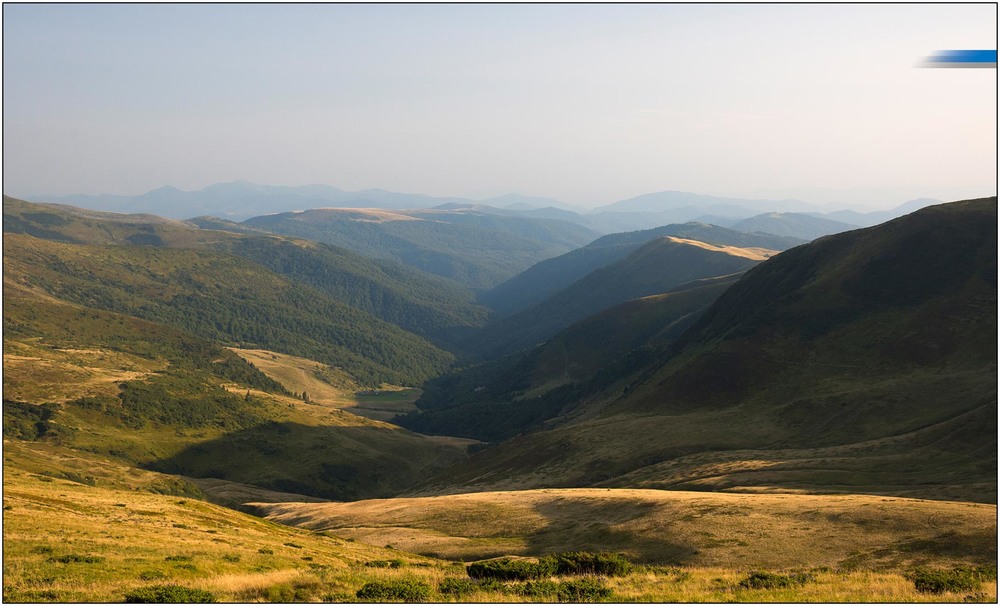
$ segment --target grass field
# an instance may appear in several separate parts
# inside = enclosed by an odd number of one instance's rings
[[[338,503],[276,503],[255,505],[270,520],[331,533],[375,545],[389,544],[419,554],[468,561],[510,554],[532,556],[563,550],[616,551],[646,563],[702,567],[763,568],[825,567],[904,571],[920,566],[984,565],[996,561],[996,505],[933,501],[860,495],[838,496],[786,494],[742,494],[623,489],[546,489]]]
[[[311,360],[264,350],[230,349],[294,393],[307,393],[310,404],[338,408],[359,416],[379,421],[390,421],[394,416],[416,410],[415,402],[422,392],[418,389],[384,385],[378,390],[363,389],[344,372],[321,363]]]
[[[526,594],[529,584],[513,582],[471,586],[462,564],[408,553],[397,543],[391,548],[320,532],[280,525],[199,500],[196,488],[175,478],[129,468],[113,461],[51,445],[6,441],[4,472],[4,600],[8,602],[116,602],[140,588],[170,584],[210,592],[216,600],[244,602],[362,601],[356,593],[369,583],[405,583],[427,587],[423,602],[558,602],[556,593]],[[855,570],[797,566],[809,581],[791,588],[751,589],[743,586],[752,566],[745,562],[729,566],[640,566],[626,576],[586,581],[608,591],[595,601],[630,602],[793,602],[927,602],[996,601],[996,581],[983,582],[978,588],[938,594],[920,593],[901,570]],[[514,495],[507,495],[507,511],[499,506],[489,516],[464,518],[457,511],[447,524],[453,528],[497,525],[509,532],[516,522],[508,515],[517,509]],[[408,504],[403,500],[381,502],[386,523],[398,520]],[[550,577],[533,586],[545,589],[579,582],[580,577]],[[529,494],[529,503],[556,505],[566,491],[553,491],[549,502]],[[978,519],[989,507],[969,505],[963,520]],[[683,501],[706,502],[713,495],[680,495]],[[88,470],[87,474],[68,479],[63,469]],[[574,505],[594,513],[584,498]],[[624,516],[639,510],[620,504]],[[590,522],[611,518],[610,509]],[[463,585],[472,588],[459,594],[452,589]],[[431,508],[440,522],[444,519],[439,508]],[[714,523],[700,526],[706,530],[717,527]]]

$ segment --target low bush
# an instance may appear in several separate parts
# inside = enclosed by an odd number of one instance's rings
[[[50,557],[48,561],[63,563],[100,563],[104,561],[104,557],[99,556],[72,554],[67,554],[60,556]]]
[[[161,580],[166,578],[167,576],[164,572],[157,570],[148,570],[142,572],[138,575],[138,579],[146,581]]]
[[[404,566],[405,562],[399,559],[392,559],[388,560],[376,560],[365,562],[365,567],[384,568],[400,568]]]
[[[428,601],[431,591],[430,585],[422,581],[403,579],[404,580],[376,581],[367,583],[356,592],[356,597],[361,600],[372,602],[395,602],[414,603]]]
[[[979,589],[983,581],[988,579],[980,570],[971,568],[957,568],[952,570],[926,569],[919,569],[911,575],[916,590],[923,593],[931,593],[938,594],[950,591],[952,592],[971,591]]]
[[[537,562],[505,558],[498,560],[492,560],[474,563],[467,566],[466,570],[469,577],[477,579],[515,580],[519,581],[537,579],[552,576],[556,570],[555,563],[550,560],[542,560]]]
[[[589,577],[583,578],[570,580],[559,583],[557,595],[560,602],[572,602],[576,603],[602,601],[610,599],[613,594],[612,590],[604,585],[600,579]]]
[[[776,589],[792,587],[798,585],[802,585],[814,579],[812,575],[807,573],[797,573],[789,575],[780,574],[763,571],[756,571],[750,573],[747,578],[740,581],[738,587],[746,589]]]
[[[438,584],[437,591],[443,595],[451,595],[461,597],[472,593],[479,589],[479,585],[473,580],[466,578],[447,577]]]
[[[189,588],[177,585],[159,585],[145,587],[126,593],[124,601],[128,603],[211,603],[216,601],[213,594],[207,591]]]
[[[551,563],[558,575],[574,575],[587,574],[609,576],[626,576],[633,570],[633,563],[621,554],[601,552],[596,554],[583,551],[577,552],[563,552],[549,555],[542,559]]]
[[[558,595],[560,587],[559,584],[550,580],[540,580],[536,581],[529,581],[515,586],[511,588],[511,592],[521,596],[533,598],[544,598]]]

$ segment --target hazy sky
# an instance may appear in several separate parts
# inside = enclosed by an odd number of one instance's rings
[[[350,190],[376,187],[405,192],[483,198],[514,191],[586,206],[605,204],[649,192],[671,189],[718,195],[801,198],[822,203],[834,199],[886,207],[920,195],[948,199],[996,193],[996,69],[919,69],[921,59],[939,49],[996,49],[996,5],[3,5],[3,116],[4,190],[6,194],[139,193],[167,184],[188,190],[239,179],[278,185],[327,184]]]

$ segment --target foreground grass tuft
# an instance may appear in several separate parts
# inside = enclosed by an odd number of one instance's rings
[[[506,558],[470,564],[466,569],[468,576],[474,579],[493,579],[502,581],[513,580],[521,581],[541,578],[552,576],[556,571],[555,561],[543,560],[536,562],[525,560]]]
[[[177,585],[160,585],[145,587],[126,593],[124,602],[129,603],[212,603],[216,601],[214,595],[207,591],[189,588]]]
[[[996,580],[996,571],[994,567],[991,571],[985,568],[955,568],[951,570],[929,569],[919,569],[912,574],[912,579],[917,592],[939,594],[946,592],[955,592],[974,591],[980,589],[984,580]]]
[[[375,581],[367,583],[357,591],[356,596],[360,600],[372,602],[395,602],[414,603],[428,601],[432,589],[426,582],[409,579],[400,579],[385,581]]]
[[[781,589],[804,585],[808,582],[814,579],[812,575],[807,573],[798,573],[787,575],[780,574],[763,571],[756,571],[750,573],[748,577],[739,582],[739,587],[746,589]]]

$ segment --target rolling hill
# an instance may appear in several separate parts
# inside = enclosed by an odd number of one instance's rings
[[[718,566],[754,569],[789,569],[805,565],[848,569],[866,565],[884,570],[905,570],[922,565],[987,565],[996,559],[994,505],[876,497],[864,495],[830,496],[787,494],[741,494],[623,489],[548,489],[540,490],[478,493],[346,503],[257,503],[251,507],[270,520],[316,531],[325,531],[373,545],[389,543],[425,556],[472,560],[511,554],[530,556],[575,549],[620,551],[637,560],[684,566]]]
[[[389,260],[371,259],[331,245],[270,235],[229,222],[196,221],[181,222],[149,215],[122,215],[51,204],[41,205],[4,197],[4,231],[11,233],[21,233],[59,242],[98,245],[135,245],[220,251],[246,259],[299,284],[315,288],[333,299],[445,346],[464,331],[486,324],[489,311],[474,303],[472,293],[452,282]]]
[[[667,225],[653,229],[606,235],[587,245],[551,259],[540,262],[487,292],[481,294],[478,300],[505,316],[539,303],[593,271],[609,265],[629,255],[651,240],[663,236],[672,236],[698,241],[717,246],[730,246],[746,248],[761,248],[779,251],[804,243],[804,240],[757,234],[750,234],[703,223],[688,223]]]
[[[234,345],[247,344],[307,357],[344,368],[363,384],[418,382],[435,375],[449,365],[453,357],[413,334],[332,299],[317,290],[292,282],[242,258],[213,251],[132,246],[93,246],[58,243],[10,233],[5,237],[4,274],[14,283],[78,305],[126,314],[162,323]]]
[[[478,290],[487,289],[540,261],[566,252],[588,243],[599,235],[585,227],[564,221],[506,216],[461,209],[454,211],[443,210],[391,211],[368,209],[315,209],[307,211],[256,217],[243,222],[248,226],[279,234],[333,244],[367,256],[394,260],[429,273],[451,279],[467,287]]]
[[[746,232],[771,234],[809,241],[824,236],[842,232],[857,228],[859,226],[817,216],[801,213],[766,213],[744,219],[733,225],[732,229]]]
[[[280,186],[259,184],[242,180],[226,183],[219,183],[194,191],[184,191],[172,186],[165,186],[136,196],[110,195],[30,196],[31,200],[37,202],[53,202],[112,212],[148,213],[178,219],[182,219],[204,215],[213,215],[232,220],[243,220],[261,214],[330,206],[350,207],[413,208],[425,208],[451,202],[471,202],[465,199],[398,193],[377,189],[349,192],[328,185]]]
[[[538,304],[486,326],[467,342],[468,349],[490,359],[531,347],[547,339],[577,321],[627,300],[670,291],[686,283],[702,279],[739,273],[748,269],[775,252],[771,250],[718,246],[672,236],[661,236],[649,241],[621,260],[595,270]]]
[[[481,452],[427,485],[424,491],[521,489],[542,487],[607,486],[710,490],[795,489],[824,492],[854,492],[996,502],[996,198],[933,206],[879,226],[831,236],[781,253],[752,269],[727,291],[680,337],[595,392],[586,394],[592,414],[573,422],[519,436]]]

